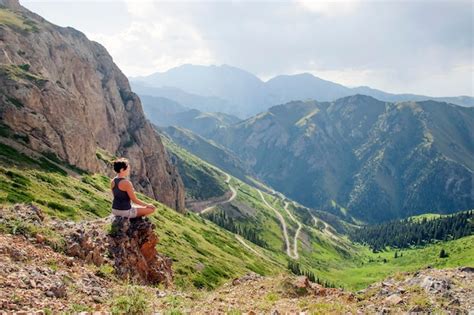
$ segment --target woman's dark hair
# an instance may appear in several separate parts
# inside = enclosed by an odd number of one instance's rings
[[[118,173],[123,169],[126,170],[128,167],[129,163],[128,159],[124,158],[118,158],[111,163],[113,163],[113,167],[115,172]]]

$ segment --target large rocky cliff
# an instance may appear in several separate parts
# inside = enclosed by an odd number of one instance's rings
[[[18,0],[0,0],[0,117],[3,126],[13,130],[19,139],[35,151],[53,153],[70,164],[92,172],[103,172],[111,170],[97,152],[107,152],[111,155],[124,156],[132,160],[131,178],[138,190],[178,210],[184,210],[184,188],[176,168],[169,162],[160,138],[145,118],[140,100],[131,90],[128,80],[116,65],[104,47],[88,39],[84,34],[70,27],[63,28],[50,23],[19,5]]]

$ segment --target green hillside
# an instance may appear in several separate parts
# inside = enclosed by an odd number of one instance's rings
[[[197,159],[196,157],[177,145],[166,135],[162,134],[161,138],[168,152],[176,163],[186,189],[187,196],[196,200],[202,200],[221,196],[226,192],[227,188],[225,184],[223,174],[207,163]]]
[[[232,233],[193,213],[183,215],[154,201],[159,210],[152,218],[157,227],[156,233],[161,237],[157,250],[172,258],[176,285],[184,289],[215,288],[228,279],[250,271],[265,275],[274,275],[287,271],[288,261],[296,261],[302,270],[313,272],[319,279],[351,289],[359,289],[373,282],[398,272],[413,270],[430,264],[434,267],[448,267],[474,264],[474,244],[472,236],[419,248],[397,251],[399,258],[394,258],[395,251],[391,250],[375,253],[365,246],[352,244],[347,237],[337,232],[352,227],[339,219],[290,203],[287,213],[284,209],[287,199],[261,192],[267,203],[280,213],[286,223],[292,253],[294,236],[299,226],[290,216],[303,224],[297,242],[299,258],[293,259],[287,255],[281,225],[275,213],[265,204],[256,188],[232,177],[229,184],[237,190],[236,198],[231,202],[217,206],[203,217],[224,213],[236,224],[255,234],[264,242],[260,247],[242,235],[240,240]],[[0,204],[31,203],[39,206],[47,215],[67,220],[87,220],[109,215],[110,195],[108,191],[109,179],[101,174],[79,174],[72,169],[44,157],[32,159],[13,148],[2,143],[0,153]],[[213,170],[217,180],[222,185],[222,173],[217,169],[182,149],[175,151],[182,159],[191,160],[190,167],[202,167],[206,165]],[[60,236],[44,231],[40,231],[51,239],[51,244],[61,244]],[[448,251],[449,257],[442,259],[438,257],[441,247]],[[0,231],[11,232],[12,227],[2,223]],[[342,228],[328,224],[328,218],[340,224]],[[29,227],[22,227],[33,234],[39,231]],[[141,198],[151,202],[149,198],[140,194]]]
[[[240,179],[245,180],[250,172],[238,157],[234,154],[221,146],[198,135],[187,129],[171,126],[166,128],[162,131],[176,144],[211,164],[214,165]]]
[[[271,261],[264,261],[237,241],[233,234],[192,213],[183,215],[141,194],[139,197],[155,204],[159,208],[152,218],[157,227],[156,232],[160,239],[158,251],[172,258],[176,277],[175,284],[183,288],[212,288],[233,277],[252,271],[262,274],[272,274],[284,271],[286,265],[280,265]],[[10,146],[0,143],[0,204],[31,203],[40,207],[47,215],[66,220],[86,220],[108,216],[110,212],[111,195],[109,191],[109,178],[99,174],[67,175],[63,169],[47,158],[32,159]],[[2,225],[1,231],[11,231],[11,226]],[[46,235],[52,235],[47,231],[41,231]]]
[[[232,176],[229,184],[237,190],[236,198],[231,202],[219,205],[202,216],[234,232],[241,234],[250,244],[253,242],[262,246],[255,246],[257,250],[262,251],[272,260],[284,265],[289,260],[294,260],[285,254],[285,244],[280,223],[275,213],[265,205],[256,187],[261,187],[261,192],[267,202],[280,212],[286,223],[292,251],[293,238],[298,226],[284,210],[285,201],[291,202],[288,209],[293,216],[303,224],[298,240],[299,258],[296,260],[302,270],[311,271],[320,278],[333,284],[351,289],[360,289],[371,283],[398,272],[411,271],[429,265],[428,261],[440,267],[448,267],[466,265],[474,265],[474,259],[463,255],[463,251],[469,252],[474,250],[474,245],[469,242],[473,236],[451,241],[418,248],[403,250],[402,257],[394,258],[395,250],[388,250],[378,253],[373,253],[370,247],[352,244],[346,235],[355,226],[344,221],[329,213],[306,208],[299,204],[291,201],[281,194],[277,193],[271,194],[263,192],[272,190],[254,179],[255,186],[247,184]],[[182,149],[176,153],[182,154],[181,159],[192,159],[194,165],[209,165],[188,151]],[[436,259],[442,246],[452,253],[447,259]],[[432,256],[433,260],[426,260],[421,258],[420,254]]]

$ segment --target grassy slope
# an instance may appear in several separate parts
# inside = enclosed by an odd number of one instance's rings
[[[8,25],[9,26],[15,28],[19,30],[30,31],[35,31],[36,27],[34,22],[8,9],[0,7],[0,24]]]
[[[284,246],[280,225],[273,212],[264,205],[256,189],[232,177],[231,184],[239,190],[234,205],[246,211],[247,215],[241,213],[237,220],[261,230],[261,235],[268,244],[268,249],[261,248],[247,241],[246,243],[262,255],[257,255],[248,250],[235,239],[234,235],[192,213],[184,216],[156,202],[158,213],[151,218],[156,224],[160,242],[158,246],[159,251],[173,258],[177,285],[182,288],[204,287],[211,288],[218,286],[225,280],[252,270],[262,274],[273,274],[283,272],[288,259],[283,250]],[[394,259],[394,250],[375,254],[366,247],[352,244],[344,237],[331,237],[326,233],[310,226],[304,225],[298,244],[300,252],[299,262],[303,269],[312,271],[319,277],[350,289],[358,289],[396,272],[414,270],[429,264],[435,267],[448,267],[464,265],[474,265],[474,236],[440,244],[436,244],[421,249],[403,250],[403,257]],[[109,181],[107,177],[97,174],[86,174],[76,177],[68,176],[58,167],[46,159],[34,160],[2,144],[0,152],[0,203],[32,202],[38,205],[49,215],[65,219],[80,220],[108,216],[111,197],[108,190]],[[291,245],[295,229],[294,224],[283,210],[283,203],[281,199],[268,194],[264,194],[267,201],[280,211],[287,221]],[[442,246],[450,256],[444,260],[437,257]],[[296,211],[291,205],[289,211]],[[224,205],[217,208],[227,209]]]
[[[263,274],[271,274],[283,271],[284,267],[268,261],[264,261],[240,244],[232,234],[192,213],[182,215],[154,201],[158,208],[157,212],[151,219],[155,221],[160,239],[158,250],[173,259],[177,286],[184,288],[202,287],[209,288],[217,286],[225,280],[242,274],[249,271],[253,271]],[[46,160],[38,162],[3,144],[0,151],[0,204],[10,204],[20,202],[30,202],[39,206],[48,215],[70,220],[92,219],[109,215],[111,196],[108,190],[109,180],[106,176],[95,174],[85,174],[76,178],[65,174],[52,163]],[[152,201],[141,194],[141,198]]]
[[[420,248],[397,251],[399,256],[401,253],[403,257],[394,258],[395,250],[388,250],[384,252],[374,254],[364,247],[360,247],[361,253],[364,257],[363,260],[342,269],[333,268],[329,271],[337,279],[343,279],[347,287],[353,289],[359,289],[363,288],[369,284],[384,278],[389,275],[407,271],[413,271],[430,266],[437,268],[442,268],[462,266],[474,266],[474,235],[459,239],[435,244]],[[439,253],[442,248],[446,250],[449,255],[449,258],[439,258]],[[387,262],[384,262],[384,257]]]
[[[350,266],[354,267],[353,263],[364,260],[365,256],[371,254],[369,250],[360,251],[359,247],[352,244],[346,237],[338,236],[333,238],[312,226],[304,225],[298,241],[298,245],[300,257],[298,261],[304,270],[311,270],[321,278],[342,285],[346,285],[342,278],[334,277],[331,271],[337,269],[342,269]],[[235,220],[241,223],[261,230],[260,236],[265,240],[268,245],[268,249],[274,253],[273,257],[282,263],[286,264],[289,259],[284,252],[285,246],[280,224],[273,211],[267,208],[264,204],[255,188],[233,177],[231,183],[238,191],[236,202],[232,204],[237,207],[243,204],[245,209],[252,208],[255,212],[248,214],[240,213],[240,215],[235,215]],[[265,198],[273,207],[279,211],[285,219],[290,240],[291,248],[293,248],[293,239],[297,226],[291,219],[283,209],[284,203],[281,199],[267,193],[263,193]],[[217,209],[228,209],[227,206],[218,206]],[[295,217],[294,207],[290,206],[288,210],[293,211]]]
[[[415,270],[430,263],[433,267],[449,267],[465,265],[474,265],[474,244],[472,237],[430,246],[419,249],[403,250],[403,257],[393,259],[395,251],[388,251],[381,253],[373,253],[367,247],[351,243],[345,236],[339,235],[333,237],[327,231],[319,229],[309,224],[313,220],[304,220],[308,224],[303,226],[298,243],[300,254],[299,262],[303,269],[312,271],[321,278],[350,289],[359,289],[373,282],[380,280],[389,275],[398,272]],[[260,232],[260,236],[265,240],[271,253],[271,258],[285,264],[288,259],[284,252],[284,242],[279,221],[273,212],[264,205],[255,187],[249,185],[232,176],[231,183],[238,191],[237,196],[231,206],[227,205],[218,206],[215,211],[225,211],[233,216],[235,221],[253,228]],[[265,199],[277,209],[286,220],[291,245],[293,245],[293,239],[297,226],[283,210],[284,205],[283,196],[275,196],[263,192]],[[290,205],[289,210],[301,221],[307,214],[304,208]],[[450,257],[443,259],[437,258],[442,245],[450,253]],[[194,156],[194,162],[207,163]],[[190,156],[194,155],[184,150]],[[318,213],[312,213],[317,217]],[[262,249],[257,246],[258,251]],[[269,256],[268,251],[264,253]],[[387,262],[383,262],[384,257]]]
[[[208,199],[214,197],[218,197],[224,194],[227,190],[223,173],[218,171],[212,166],[197,158],[171,141],[167,136],[163,135],[161,137],[168,152],[177,159],[178,168],[185,186],[187,195],[192,198],[199,200]]]

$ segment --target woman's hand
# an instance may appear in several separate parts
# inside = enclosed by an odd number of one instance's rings
[[[149,204],[145,207],[148,208],[155,210],[156,208],[153,204]]]

